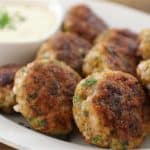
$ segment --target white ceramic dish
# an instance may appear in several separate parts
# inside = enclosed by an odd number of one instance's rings
[[[23,150],[95,150],[100,148],[85,144],[81,138],[79,137],[81,136],[73,136],[70,142],[66,142],[41,134],[17,124],[17,123],[21,123],[24,122],[21,117],[15,116],[6,116],[0,115],[0,141],[4,143],[15,147],[16,148]],[[83,3],[87,4],[101,17],[112,27],[124,27],[129,28],[138,32],[139,31],[143,28],[145,28],[150,27],[150,15],[146,14],[118,5],[112,3],[102,2],[94,0],[61,0],[62,5],[65,11],[66,11],[73,5],[77,3]],[[142,149],[150,149],[150,138],[147,138],[142,146]],[[9,55],[4,51],[0,51],[0,55]],[[3,59],[0,63],[8,63],[8,60]],[[11,51],[8,58],[11,58]]]
[[[36,40],[32,41],[14,42],[0,42],[0,65],[2,65],[10,63],[24,64],[32,60],[33,57],[37,49],[38,49],[42,42],[43,42],[46,40],[60,28],[62,22],[63,16],[62,8],[61,7],[59,3],[55,0],[54,1],[52,0],[51,1],[47,0],[8,0],[0,0],[1,5],[2,4],[7,4],[5,3],[12,4],[28,5],[30,6],[35,5],[39,7],[39,6],[47,9],[48,8],[50,12],[50,13],[54,13],[56,17],[55,22],[56,22],[55,25],[50,28],[50,32],[46,33],[46,34],[43,38]],[[22,36],[24,36],[23,34]],[[8,61],[5,61],[6,60]]]

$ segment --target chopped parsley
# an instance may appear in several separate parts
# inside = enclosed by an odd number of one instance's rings
[[[46,123],[46,121],[44,120],[40,120],[39,119],[38,124],[40,127],[45,127]]]
[[[16,25],[14,25],[18,22],[23,22],[27,19],[26,18],[17,12],[15,13],[17,14],[13,14],[13,15],[9,13],[6,9],[2,9],[1,11],[0,9],[0,29],[8,28],[14,30],[16,29]]]
[[[121,150],[127,150],[127,143],[125,142],[123,143],[121,143]]]
[[[99,135],[96,136],[92,138],[92,143],[94,144],[98,144],[102,139],[103,138]]]
[[[1,11],[0,14],[0,29],[3,29],[7,26],[11,24],[12,20],[12,19],[8,13],[7,11]]]
[[[75,95],[73,98],[73,102],[75,102],[75,103],[80,101],[81,99],[79,95]]]
[[[41,128],[45,127],[46,123],[46,120],[42,119],[37,119],[33,117],[32,116],[29,120],[29,122],[33,125],[37,126]]]
[[[87,87],[95,85],[97,82],[97,80],[93,78],[92,78],[85,80],[85,81],[82,85],[83,87]]]
[[[114,143],[111,145],[112,149],[116,150],[117,149],[123,150],[127,150],[127,148],[128,142],[122,142],[118,141],[120,142]]]

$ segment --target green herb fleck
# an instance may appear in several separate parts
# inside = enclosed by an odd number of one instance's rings
[[[92,138],[92,143],[94,144],[98,144],[102,139],[103,138],[99,135],[96,136]]]
[[[73,102],[79,102],[81,99],[79,95],[74,95],[73,100]]]
[[[41,129],[41,127],[45,127],[46,123],[46,121],[42,119],[37,119],[33,117],[31,117],[30,119],[29,117],[29,122],[34,126],[39,126]]]
[[[18,22],[22,22],[26,20],[26,18],[17,12],[15,13],[17,14],[10,15],[9,13],[6,9],[2,9],[0,12],[0,29],[8,28],[14,30],[16,29],[15,23]]]
[[[85,81],[82,85],[83,87],[87,87],[95,85],[97,82],[97,80],[93,78],[92,78],[85,80]]]
[[[123,143],[121,143],[121,150],[127,150],[127,143],[125,142]]]
[[[0,14],[0,29],[3,29],[10,24],[11,24],[12,19],[11,18],[7,11],[1,11]]]
[[[45,127],[46,123],[46,121],[44,120],[40,120],[39,119],[38,124],[40,127]]]

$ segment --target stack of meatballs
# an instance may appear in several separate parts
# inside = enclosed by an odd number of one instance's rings
[[[38,131],[49,135],[56,136],[67,135],[71,133],[75,127],[75,123],[86,142],[100,147],[109,148],[120,150],[132,149],[140,146],[146,136],[150,135],[150,46],[150,29],[143,30],[139,35],[127,29],[121,29],[109,28],[107,24],[94,13],[88,6],[82,5],[77,5],[70,10],[64,20],[61,31],[52,36],[48,41],[41,46],[34,61],[23,67],[16,65],[9,65],[0,67],[0,110],[6,113],[10,113],[14,110],[21,113],[28,122],[32,128]]]

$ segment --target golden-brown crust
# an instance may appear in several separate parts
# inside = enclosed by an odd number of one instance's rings
[[[85,58],[83,68],[83,70],[86,75],[90,74],[94,72],[101,72],[107,70],[111,70],[122,71],[133,74],[134,76],[136,73],[137,60],[134,56],[126,54],[119,50],[119,48],[115,46],[113,46],[109,44],[101,43],[102,44],[98,44],[94,47],[92,49]]]
[[[44,55],[45,55],[49,53],[50,56],[54,56],[55,59],[59,60],[64,62],[72,68],[81,74],[82,72],[82,68],[83,60],[86,54],[87,54],[91,47],[91,44],[87,41],[80,37],[74,34],[70,33],[65,33],[62,32],[58,33],[54,36],[47,42],[46,47],[44,44],[41,48],[39,52],[37,58],[44,57]]]
[[[145,60],[141,62],[140,63],[137,67],[137,75],[144,86],[148,91],[149,94],[150,92],[150,59],[146,60]]]
[[[93,101],[94,107],[99,115],[100,113],[103,118],[104,122],[104,126],[108,126],[109,128],[116,129],[112,131],[114,135],[116,136],[122,141],[128,141],[129,137],[136,138],[142,136],[143,132],[142,128],[143,124],[141,115],[142,107],[142,103],[143,105],[145,95],[140,85],[137,80],[133,77],[122,73],[120,73],[116,75],[114,74],[107,74],[105,80],[98,85],[97,94],[93,97]]]
[[[76,5],[78,6],[74,6],[70,11],[64,22],[64,30],[67,31],[75,33],[91,42],[93,42],[97,36],[105,30],[107,29],[107,26],[105,22],[97,16],[92,11],[88,6],[82,5]]]
[[[71,132],[72,128],[72,99],[74,91],[75,88],[77,83],[79,82],[80,78],[71,68],[63,64],[63,66],[60,62],[52,61],[47,61],[46,63],[45,59],[42,63],[42,61],[37,61],[30,65],[28,72],[25,78],[24,79],[23,83],[20,83],[21,85],[20,93],[23,93],[23,96],[21,101],[18,95],[20,95],[16,93],[16,96],[18,104],[22,105],[23,102],[25,106],[21,107],[25,110],[20,110],[29,122],[33,128],[40,131],[41,132],[54,135],[62,134],[66,134],[70,132]],[[28,112],[25,111],[30,111]]]
[[[137,54],[143,58],[144,60],[149,59],[150,59],[150,27],[149,29],[145,29],[140,33],[139,37],[140,43],[139,48]]]
[[[99,73],[92,74],[85,79],[80,82],[77,87],[75,93],[73,107],[73,112],[76,123],[80,131],[83,135],[88,143],[94,144],[101,147],[111,147],[112,149],[116,149],[120,150],[125,149],[132,149],[140,146],[144,139],[145,134],[145,130],[142,113],[142,107],[145,101],[145,94],[142,88],[137,79],[133,76],[129,74],[123,72],[117,71],[109,71],[111,70]]]
[[[104,44],[109,46],[110,47],[114,47],[119,51],[125,54],[126,55],[130,55],[135,57],[136,55],[137,50],[139,45],[138,35],[135,33],[127,29],[114,29],[116,28],[112,29],[106,31],[101,35],[97,38],[96,42],[97,44],[103,42]]]
[[[83,66],[83,70],[85,74],[90,74],[90,73],[99,71],[99,72],[110,69],[113,70],[122,71],[136,75],[136,67],[139,60],[137,56],[136,55],[137,49],[139,44],[137,34],[134,33],[129,30],[125,29],[109,29],[99,36],[95,42],[96,44],[92,49],[87,55],[84,62],[85,62]]]
[[[106,53],[105,55],[107,56],[104,56],[108,59],[106,59],[107,65],[108,65],[110,69],[115,70],[122,71],[133,74],[135,75],[136,73],[136,67],[137,63],[136,58],[131,56],[131,55],[124,54],[119,48],[117,49],[118,48],[114,46],[114,47],[108,44],[109,45],[104,46],[104,48]]]
[[[140,63],[137,67],[137,77],[138,75],[140,82],[141,80],[141,83],[144,87],[145,88],[145,92],[147,95],[145,103],[143,105],[143,115],[144,125],[145,135],[150,135],[150,59],[146,60],[145,60]]]

